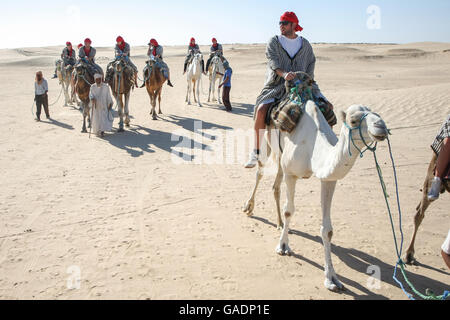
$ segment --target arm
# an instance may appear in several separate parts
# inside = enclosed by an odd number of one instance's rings
[[[48,92],[48,84],[46,80],[43,81],[43,85],[45,92],[46,95]]]
[[[230,78],[229,77],[228,75],[224,80],[219,86],[220,89],[224,84],[228,82]]]

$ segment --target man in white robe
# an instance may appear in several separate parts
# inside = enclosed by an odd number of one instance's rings
[[[113,105],[113,101],[111,96],[110,91],[109,85],[103,82],[102,74],[94,74],[95,83],[91,85],[89,97],[92,103],[91,123],[93,132],[99,136],[103,137],[105,131],[112,131],[113,116],[111,112],[111,109]]]

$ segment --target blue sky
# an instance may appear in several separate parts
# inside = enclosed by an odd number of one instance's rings
[[[196,0],[183,1],[179,0],[142,0],[54,1],[16,0],[2,3],[2,18],[0,22],[3,40],[0,44],[1,48],[10,48],[31,46],[63,45],[68,40],[78,44],[86,37],[91,37],[94,46],[112,46],[117,35],[121,35],[132,45],[145,45],[151,37],[155,37],[162,45],[173,45],[186,44],[191,36],[195,37],[200,44],[208,44],[213,36],[223,43],[264,43],[273,35],[278,33],[278,23],[280,15],[285,11],[296,11],[304,30],[301,34],[312,42],[355,42],[400,43],[430,41],[450,42],[450,1],[446,0],[382,0],[378,1],[352,0],[281,1],[277,0],[234,0],[218,1]],[[371,29],[367,27],[367,20],[374,19],[373,12],[369,15],[366,10],[372,5],[379,7],[379,29]]]

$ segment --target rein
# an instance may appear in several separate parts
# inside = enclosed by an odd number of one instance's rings
[[[394,241],[396,253],[398,259],[394,269],[393,279],[400,287],[407,297],[411,300],[416,300],[411,293],[407,292],[402,282],[397,277],[397,272],[399,268],[405,281],[414,293],[421,298],[425,300],[446,300],[450,293],[450,291],[445,290],[443,294],[438,296],[434,294],[432,290],[426,289],[425,295],[417,290],[407,276],[405,270],[405,264],[401,257],[403,248],[404,236],[402,228],[402,214],[400,204],[398,185],[397,173],[389,137],[389,129],[387,138],[389,153],[392,165],[395,185],[396,199],[398,211],[398,217],[400,236],[400,244],[398,244],[397,235],[395,230],[394,221],[389,202],[389,196],[383,176],[376,154],[377,142],[372,148],[373,142],[369,146],[363,136],[361,129],[361,123],[370,113],[366,113],[361,117],[359,126],[355,127],[350,127],[345,121],[344,123],[349,131],[349,154],[351,157],[350,142],[359,151],[361,159],[367,150],[371,151],[373,154],[378,176],[385,201],[389,217]],[[357,129],[366,149],[363,151],[357,147],[354,141],[352,132]]]

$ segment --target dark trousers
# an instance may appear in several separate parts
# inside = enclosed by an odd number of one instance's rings
[[[47,118],[51,117],[50,116],[49,112],[48,99],[48,95],[46,94],[42,94],[44,95],[36,95],[35,98],[37,110],[36,112],[36,116],[39,120],[40,119],[41,109],[43,105],[44,109]]]
[[[230,93],[231,87],[229,87],[223,86],[222,89],[223,89],[222,93],[222,97],[223,105],[227,108],[225,109],[230,110],[232,109],[230,101]]]

